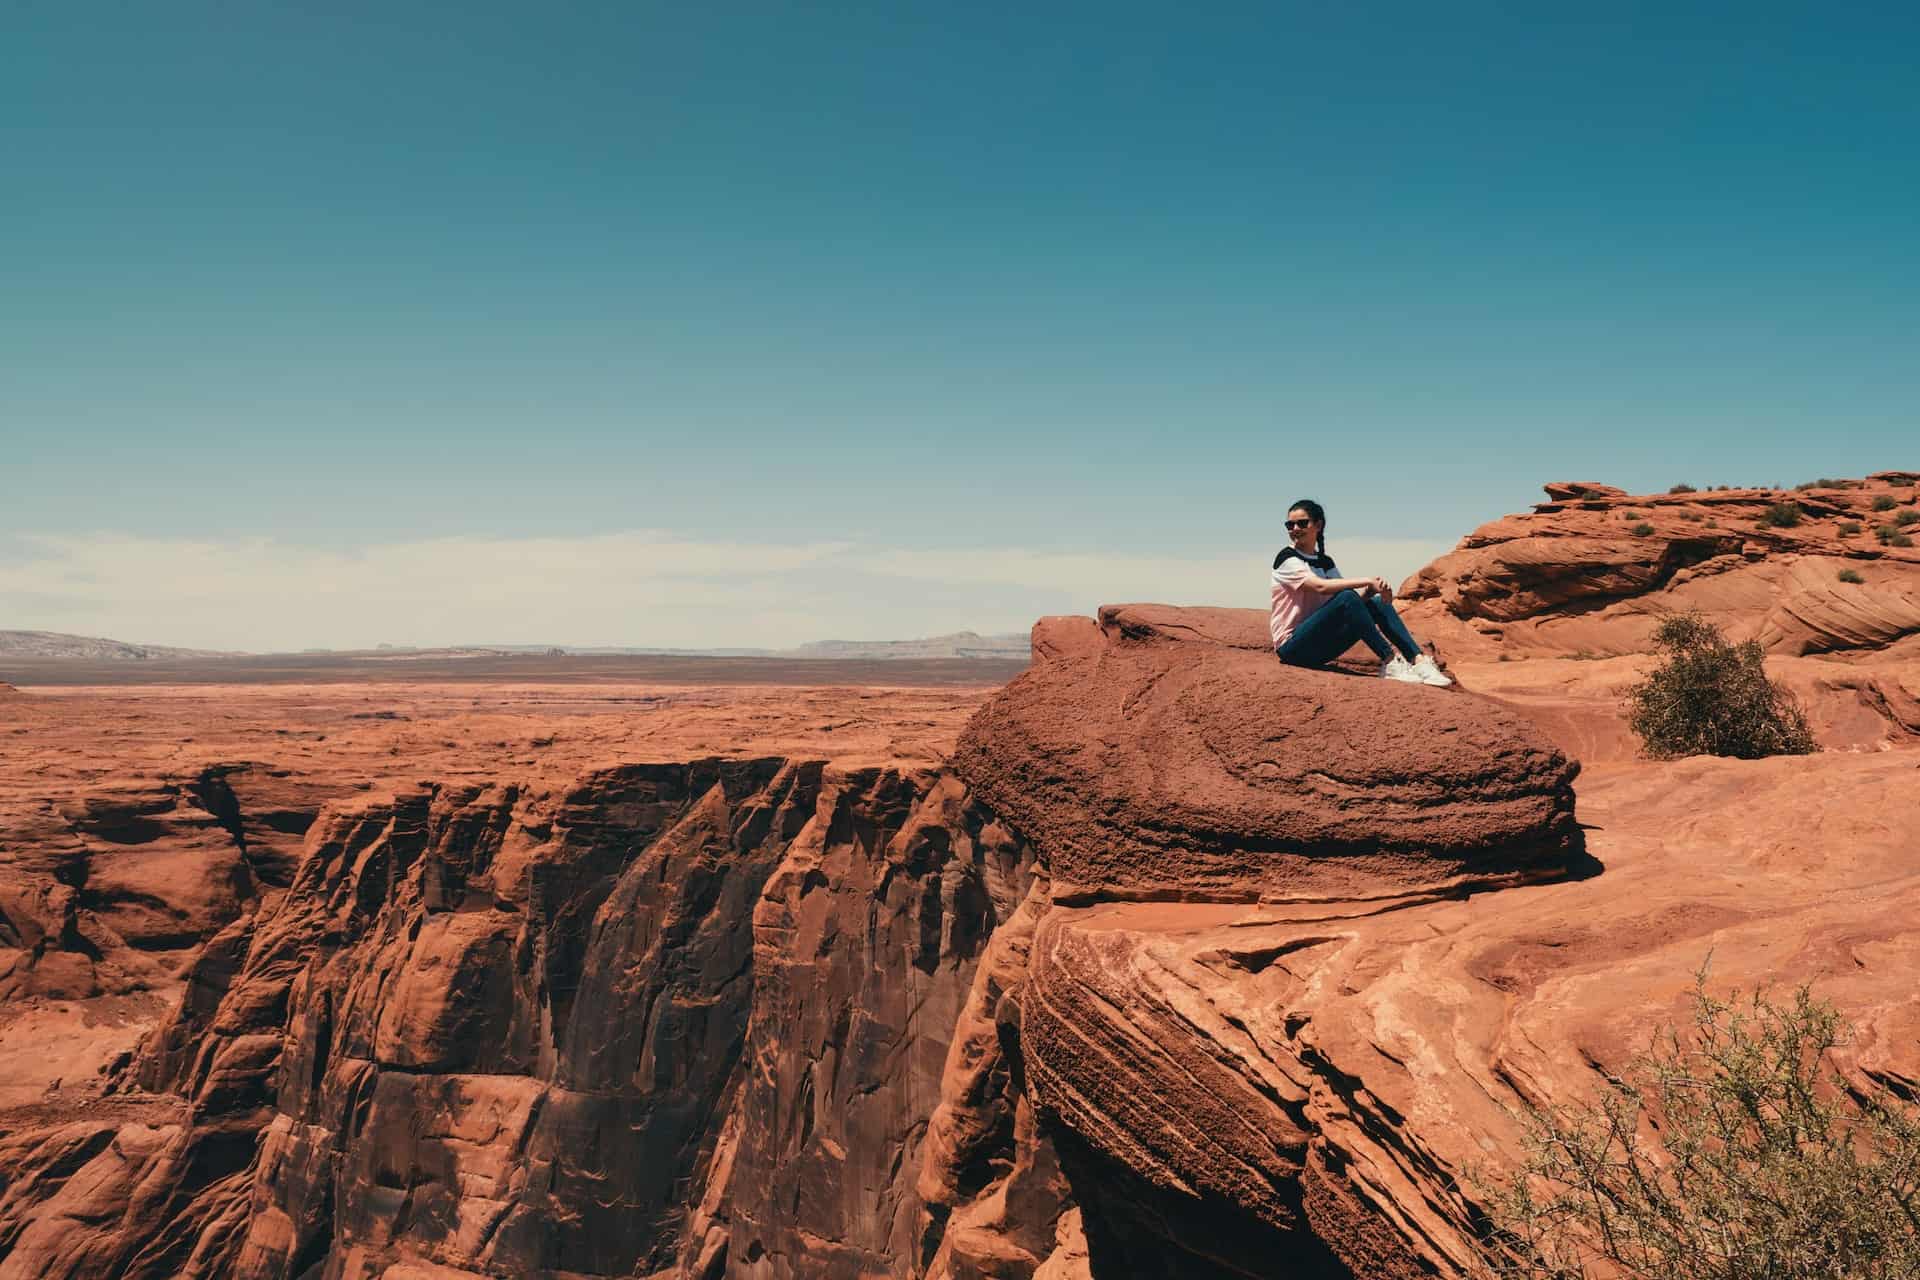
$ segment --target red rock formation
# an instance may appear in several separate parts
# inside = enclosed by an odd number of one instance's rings
[[[937,1098],[945,1046],[981,948],[1026,892],[1031,857],[918,745],[949,734],[976,695],[857,691],[696,695],[666,739],[661,712],[562,720],[558,732],[591,758],[596,735],[692,742],[747,722],[770,745],[842,741],[847,763],[763,756],[524,772],[523,778],[405,784],[325,805],[291,876],[216,929],[191,968],[178,1012],[120,1077],[121,1092],[11,1108],[0,1133],[0,1277],[556,1274],[867,1275],[916,1250],[918,1143]],[[474,773],[469,731],[499,733],[502,719],[411,708],[382,720],[330,709],[372,745],[421,731],[445,738],[444,773]],[[234,799],[180,810],[225,832],[270,828],[281,808],[228,771]],[[168,831],[123,825],[174,809],[105,801],[80,806],[81,820],[168,849]],[[4,810],[11,844],[25,801]]]
[[[1157,865],[1151,857],[1120,858],[1114,887],[1053,888],[997,937],[955,1041],[921,1183],[933,1222],[950,1227],[930,1276],[1263,1276],[1396,1277],[1464,1275],[1473,1257],[1472,1228],[1485,1194],[1467,1175],[1517,1158],[1522,1103],[1576,1098],[1594,1089],[1593,1064],[1618,1068],[1662,1026],[1685,1018],[1684,994],[1709,953],[1717,984],[1810,980],[1864,1029],[1852,1067],[1909,1086],[1920,1074],[1905,969],[1920,884],[1901,852],[1919,797],[1911,751],[1787,760],[1613,766],[1582,779],[1581,813],[1600,873],[1455,897],[1404,893],[1396,877],[1333,879],[1309,899],[1245,903],[1145,901],[1126,875]],[[1159,733],[1163,699],[1210,725],[1234,716],[1183,682],[1239,656],[1219,643],[1174,640],[1212,627],[1120,627],[1103,611],[1106,649],[1043,662],[984,708],[964,735],[955,762],[983,798],[1015,819],[1056,874],[1111,849],[1147,849],[1137,831],[1206,850],[1212,829],[1157,789],[1163,776],[1194,780],[1197,751],[1177,744],[1136,764],[1120,745]],[[1323,677],[1354,710],[1407,716],[1382,682]],[[1349,816],[1392,829],[1392,788],[1349,795]],[[1168,883],[1206,884],[1183,848],[1163,857]],[[1510,722],[1482,700],[1411,689],[1450,711],[1457,702]],[[1278,776],[1260,791],[1285,813],[1299,796]],[[1417,743],[1380,741],[1373,750],[1391,760],[1417,759]],[[1025,712],[1048,707],[1046,739]],[[1134,666],[1172,648],[1171,665]]]
[[[1698,608],[1718,620],[1735,639],[1758,638],[1772,654],[1871,658],[1912,647],[1920,630],[1920,550],[1884,544],[1875,529],[1917,509],[1911,472],[1885,472],[1841,487],[1786,491],[1743,489],[1631,496],[1605,485],[1546,485],[1551,501],[1479,527],[1452,552],[1415,574],[1399,591],[1412,626],[1435,639],[1456,659],[1514,655],[1616,655],[1644,653],[1660,614]],[[1769,509],[1785,504],[1798,508],[1799,522],[1789,528],[1762,522]],[[1865,581],[1845,584],[1838,572],[1850,568]]]
[[[1282,666],[1274,659],[1263,629],[1248,628],[1244,611],[1175,611],[1134,606],[1102,611],[1103,648],[1083,656],[1037,663],[981,709],[959,740],[953,765],[983,799],[1036,843],[1049,867],[1056,898],[1317,899],[1445,892],[1563,871],[1578,847],[1571,817],[1573,767],[1524,721],[1491,703],[1431,689]]]

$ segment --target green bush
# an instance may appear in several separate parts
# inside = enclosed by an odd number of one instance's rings
[[[1859,535],[1863,531],[1863,527],[1858,521],[1844,521],[1838,527],[1838,531],[1841,536],[1850,537]]]
[[[1495,1185],[1480,1275],[1566,1280],[1605,1275],[1634,1280],[1903,1280],[1920,1274],[1920,1116],[1878,1081],[1848,1081],[1833,1068],[1830,1054],[1849,1038],[1837,1011],[1802,987],[1788,1003],[1776,1003],[1763,992],[1722,1002],[1706,993],[1704,976],[1696,982],[1691,1032],[1664,1031],[1622,1077],[1610,1078],[1595,1102],[1529,1108],[1524,1117],[1526,1162],[1520,1173]]]
[[[1891,510],[1897,505],[1895,499],[1890,495],[1882,494],[1876,496],[1871,502],[1872,510],[1876,512],[1883,512]]]
[[[1860,584],[1864,582],[1864,578],[1856,570],[1849,568],[1842,568],[1838,573],[1837,577],[1840,582],[1850,584]]]
[[[1914,546],[1914,541],[1910,536],[1903,533],[1897,533],[1890,538],[1886,539],[1886,545],[1897,548],[1910,548]]]
[[[1875,535],[1880,542],[1885,545],[1911,545],[1910,542],[1904,544],[1899,540],[1906,537],[1900,525],[1893,523],[1883,523],[1875,528]]]
[[[1804,482],[1795,486],[1796,490],[1803,491],[1815,489],[1853,489],[1861,487],[1861,482],[1856,480],[1844,479],[1821,478],[1813,481]]]
[[[1635,525],[1631,528],[1630,532],[1637,536],[1647,536],[1654,533],[1654,527],[1647,523],[1643,522]]]
[[[1898,511],[1893,517],[1893,523],[1897,526],[1907,526],[1920,521],[1920,512],[1910,508]]]
[[[1690,484],[1682,483],[1672,485],[1667,492],[1670,494],[1689,494],[1697,492],[1696,488]]]
[[[1759,521],[1761,525],[1767,527],[1790,528],[1799,525],[1804,513],[1797,503],[1783,502],[1770,505],[1762,514]]]
[[[1761,646],[1755,640],[1731,645],[1718,628],[1696,613],[1670,614],[1660,622],[1653,639],[1666,661],[1628,692],[1629,725],[1643,741],[1644,755],[1658,760],[1701,754],[1751,759],[1784,754],[1806,754],[1817,750],[1803,711],[1788,689],[1766,677]]]

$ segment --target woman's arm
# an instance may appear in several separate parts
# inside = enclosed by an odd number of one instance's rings
[[[1300,589],[1310,594],[1323,595],[1333,594],[1343,590],[1353,590],[1363,596],[1380,591],[1383,585],[1380,579],[1340,578],[1325,579],[1310,575],[1300,582]]]

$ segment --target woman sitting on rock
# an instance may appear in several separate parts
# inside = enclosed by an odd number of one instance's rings
[[[1318,668],[1326,666],[1357,641],[1366,644],[1381,661],[1381,675],[1388,679],[1439,686],[1453,683],[1419,647],[1392,605],[1392,589],[1383,578],[1342,578],[1324,545],[1325,513],[1316,501],[1305,499],[1292,503],[1285,522],[1291,544],[1275,557],[1272,570],[1270,632],[1278,658],[1289,665]]]

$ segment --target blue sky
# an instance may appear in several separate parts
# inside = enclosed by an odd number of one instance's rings
[[[1525,507],[1545,479],[1762,484],[1912,466],[1920,323],[1920,96],[1911,91],[1920,20],[1912,6],[499,5],[79,4],[18,5],[0,42],[0,436],[0,624],[239,648],[490,640],[706,645],[1004,629],[1123,596],[1256,605],[1286,500],[1320,497],[1348,568],[1400,576],[1483,520]]]

